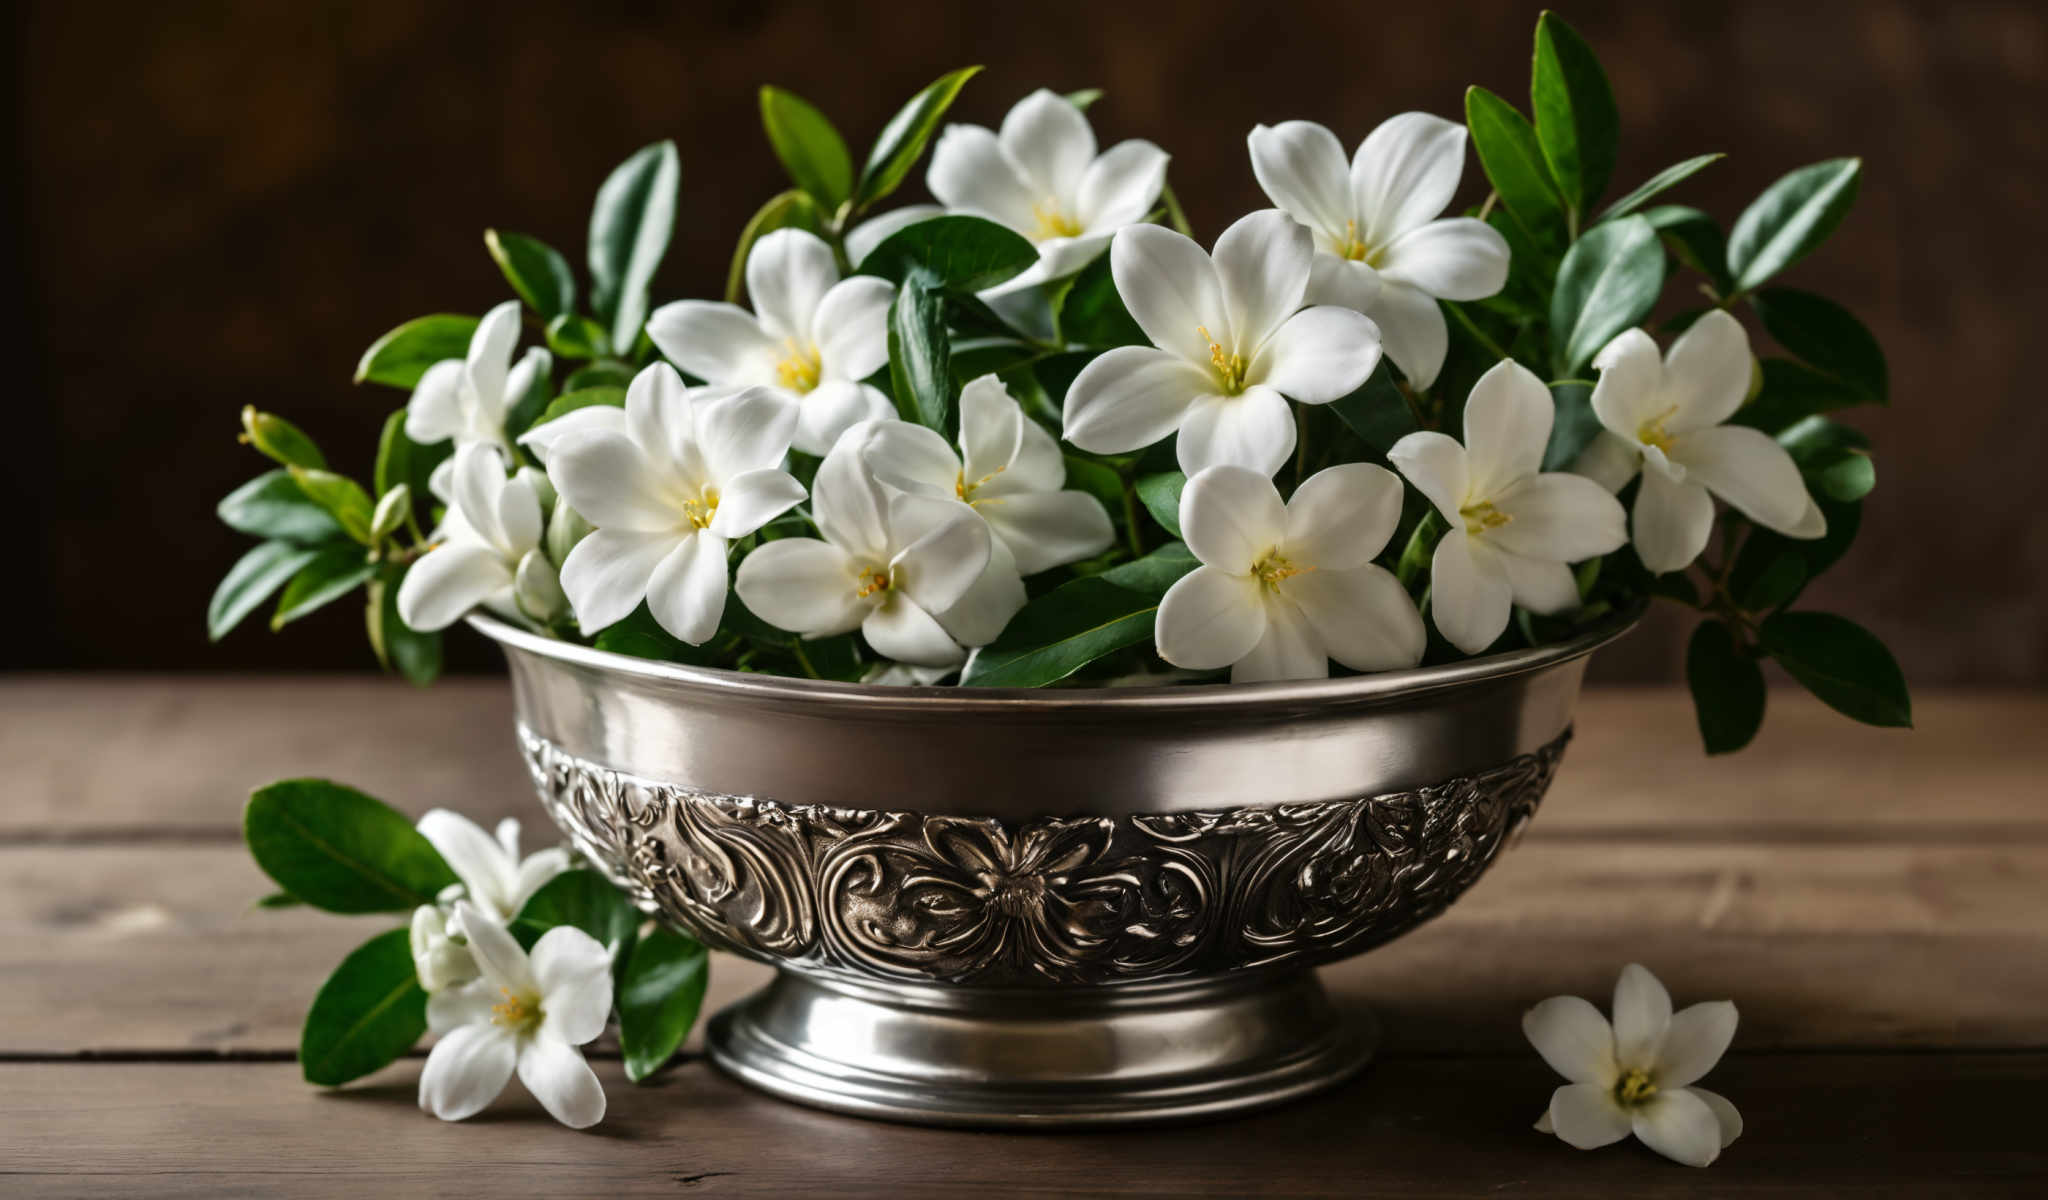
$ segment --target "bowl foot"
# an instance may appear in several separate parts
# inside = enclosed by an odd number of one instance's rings
[[[1364,1067],[1378,1038],[1369,1015],[1336,1011],[1312,970],[1254,973],[1169,985],[1053,991],[999,991],[840,981],[783,969],[767,987],[718,1013],[709,1024],[706,1041],[712,1060],[731,1075],[785,1099],[858,1116],[933,1125],[1020,1127],[1112,1125],[1215,1117],[1279,1103],[1336,1083]]]

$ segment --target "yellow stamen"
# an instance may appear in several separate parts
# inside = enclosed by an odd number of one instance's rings
[[[858,598],[864,599],[885,591],[891,587],[890,577],[882,568],[868,567],[857,577],[859,585],[856,594]]]
[[[821,358],[816,346],[800,347],[794,338],[786,338],[783,345],[788,355],[776,365],[777,378],[783,387],[806,394],[820,383],[822,369]]]
[[[1615,1097],[1618,1102],[1626,1106],[1635,1106],[1644,1103],[1658,1092],[1657,1086],[1647,1073],[1639,1070],[1628,1070],[1617,1084],[1615,1090]]]
[[[1228,395],[1238,395],[1243,389],[1247,365],[1242,356],[1234,353],[1226,355],[1222,347],[1203,325],[1198,325],[1198,334],[1208,345],[1213,366],[1217,373],[1224,393]]]
[[[1076,221],[1062,213],[1055,202],[1048,200],[1041,204],[1035,203],[1032,210],[1036,226],[1034,241],[1042,241],[1054,238],[1069,238],[1079,236],[1083,231],[1082,226]]]
[[[508,989],[501,986],[500,991],[505,1000],[492,1006],[492,1023],[518,1030],[528,1029],[539,1023],[543,1016],[537,996],[515,995]]]
[[[1297,566],[1275,549],[1269,551],[1253,565],[1252,573],[1267,589],[1276,588],[1281,581],[1315,570],[1313,566]]]
[[[685,519],[693,527],[699,529],[708,528],[716,513],[720,498],[718,488],[706,487],[698,498],[685,500],[682,507]]]
[[[1670,436],[1665,429],[1665,425],[1677,411],[1677,405],[1672,405],[1654,417],[1642,423],[1636,433],[1637,440],[1643,445],[1657,447],[1660,451],[1669,452],[1671,443]]]
[[[1498,509],[1491,501],[1483,501],[1475,505],[1460,508],[1460,516],[1464,521],[1468,534],[1476,534],[1505,525],[1513,519],[1511,515]]]
[[[1363,262],[1368,265],[1377,267],[1381,252],[1369,245],[1360,238],[1356,220],[1346,220],[1345,235],[1339,248],[1340,257],[1353,261]]]
[[[1008,467],[1001,467],[971,483],[967,481],[963,469],[956,474],[955,495],[961,500],[972,505],[987,501],[976,501],[974,497],[978,489],[992,481]]]

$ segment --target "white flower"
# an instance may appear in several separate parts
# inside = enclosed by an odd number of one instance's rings
[[[461,881],[466,899],[501,922],[510,922],[537,890],[571,867],[568,851],[560,847],[548,847],[522,859],[519,852],[520,823],[509,817],[498,823],[495,839],[469,818],[447,809],[434,809],[421,816],[416,826]]]
[[[803,499],[803,486],[780,468],[797,422],[796,405],[770,388],[685,388],[675,370],[659,362],[635,376],[621,418],[589,425],[553,442],[548,452],[548,471],[563,500],[597,529],[568,552],[560,578],[583,631],[591,634],[630,615],[644,598],[660,627],[686,643],[701,644],[716,632],[726,603],[728,540],[746,536]]]
[[[1616,492],[1642,469],[1642,479],[1633,510],[1633,540],[1644,565],[1655,574],[1684,569],[1704,550],[1714,520],[1711,492],[1763,526],[1795,538],[1818,538],[1826,532],[1826,519],[1808,492],[1788,450],[1760,430],[1722,424],[1742,405],[1751,382],[1751,356],[1747,333],[1727,312],[1713,309],[1677,338],[1661,362],[1655,342],[1640,329],[1628,329],[1608,344],[1593,361],[1601,372],[1590,402],[1604,429],[1572,468]]]
[[[1580,600],[1570,563],[1611,552],[1626,542],[1625,515],[1609,493],[1579,475],[1539,472],[1554,421],[1554,403],[1543,381],[1512,360],[1503,360],[1476,381],[1464,410],[1465,444],[1437,432],[1410,433],[1391,447],[1387,458],[1433,503],[1449,527],[1433,554],[1430,602],[1434,623],[1450,642],[1468,654],[1480,654],[1506,629],[1513,603],[1545,616],[1576,608]]]
[[[734,586],[748,609],[771,624],[815,639],[859,629],[877,654],[913,666],[952,666],[965,660],[965,646],[990,642],[1024,601],[1024,590],[1007,551],[966,503],[884,488],[864,464],[866,445],[876,426],[863,424],[848,432],[821,463],[813,484],[813,511],[823,539],[781,538],[758,547],[741,563]]]
[[[585,1128],[601,1120],[607,1107],[601,1085],[577,1048],[602,1033],[612,1006],[611,959],[604,946],[582,930],[565,924],[546,931],[527,955],[502,924],[468,902],[457,903],[455,918],[473,953],[481,977],[468,984],[434,993],[427,1002],[428,1028],[438,1036],[420,1076],[420,1108],[444,1120],[462,1120],[484,1109],[503,1089],[515,1070],[527,1089],[555,1119],[572,1128]]]
[[[1188,476],[1210,466],[1229,463],[1273,475],[1293,450],[1297,431],[1286,398],[1313,404],[1329,403],[1354,391],[1370,375],[1380,356],[1379,334],[1371,321],[1349,309],[1324,306],[1300,310],[1314,252],[1308,231],[1279,210],[1265,210],[1242,217],[1218,238],[1213,259],[1192,241],[1160,226],[1132,225],[1116,234],[1111,251],[1112,271],[1120,296],[1155,347],[1114,348],[1089,363],[1074,380],[1065,399],[1065,439],[1086,451],[1114,454],[1137,450],[1178,431],[1177,459]]]
[[[1327,677],[1329,658],[1362,672],[1415,666],[1422,658],[1427,636],[1415,605],[1392,574],[1371,561],[1387,543],[1400,517],[1403,490],[1397,477],[1376,465],[1353,463],[1327,468],[1303,482],[1284,506],[1270,478],[1239,466],[1214,466],[1190,479],[1180,498],[1180,521],[1188,547],[1203,564],[1173,584],[1157,610],[1156,645],[1162,658],[1179,667],[1201,670],[1232,666],[1232,683]]]
[[[435,903],[415,908],[410,929],[410,947],[420,986],[430,994],[477,979],[479,970],[465,940],[453,926],[452,915]]]
[[[1594,1149],[1634,1134],[1654,1150],[1685,1165],[1705,1167],[1742,1133],[1742,1120],[1733,1105],[1720,1095],[1691,1085],[1720,1061],[1738,1025],[1736,1007],[1728,1001],[1700,1002],[1674,1014],[1668,992],[1649,970],[1632,963],[1623,969],[1615,990],[1612,1026],[1592,1004],[1580,997],[1560,996],[1543,1001],[1523,1016],[1524,1033],[1546,1062],[1572,1083],[1556,1089],[1537,1130],[1552,1133],[1578,1149]]]
[[[805,454],[825,455],[843,431],[862,420],[888,416],[895,410],[882,391],[861,382],[888,362],[886,316],[895,291],[885,279],[864,276],[842,280],[830,246],[813,234],[798,229],[780,229],[761,238],[749,254],[745,275],[754,313],[726,303],[690,300],[664,305],[650,315],[645,329],[656,346],[681,369],[711,384],[767,386],[800,406],[792,445]]]
[[[1379,325],[1388,354],[1416,388],[1433,384],[1447,353],[1447,328],[1436,300],[1471,301],[1494,295],[1506,284],[1510,253],[1504,238],[1484,222],[1470,218],[1437,219],[1453,197],[1462,173],[1467,135],[1463,125],[1415,111],[1387,119],[1364,140],[1347,168],[1340,142],[1326,127],[1302,120],[1255,128],[1248,138],[1254,173],[1269,199],[1314,231],[1318,250],[1307,294],[1310,303],[1342,305],[1366,313]]]
[[[962,390],[959,406],[960,431],[958,452],[931,429],[899,421],[880,422],[866,444],[866,466],[885,484],[903,490],[966,502],[1012,554],[1017,571],[1027,576],[1058,565],[1087,558],[1106,550],[1115,536],[1107,513],[1097,499],[1081,491],[1061,490],[1067,469],[1054,437],[1029,418],[995,375],[986,375],[971,382]]]
[[[1017,103],[1006,115],[999,133],[973,125],[949,125],[934,148],[926,182],[931,192],[947,209],[982,217],[1008,227],[1037,245],[1040,257],[1035,265],[992,291],[1007,292],[1072,274],[1096,257],[1120,228],[1143,221],[1162,188],[1169,156],[1153,143],[1137,139],[1123,141],[1098,156],[1096,139],[1085,115],[1072,102],[1042,88]]]
[[[478,604],[515,619],[522,615],[518,603],[519,579],[526,577],[528,595],[544,594],[556,573],[540,546],[543,534],[542,504],[532,478],[522,474],[508,478],[497,448],[480,442],[462,445],[452,458],[450,506],[432,548],[405,573],[397,598],[398,613],[407,626],[422,631],[442,630]],[[546,612],[529,614],[544,619]]]
[[[483,315],[473,335],[466,360],[447,359],[431,365],[418,381],[406,408],[405,433],[410,440],[425,445],[453,438],[457,448],[478,443],[500,448],[509,460],[512,450],[504,429],[508,412],[551,367],[553,360],[546,350],[535,346],[515,367],[512,363],[520,332],[521,307],[517,300],[502,303]],[[451,498],[453,460],[446,460],[430,478],[430,490],[445,501]]]

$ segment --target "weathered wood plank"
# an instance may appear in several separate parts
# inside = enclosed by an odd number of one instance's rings
[[[1350,1085],[1283,1109],[1226,1122],[1114,1134],[997,1134],[896,1127],[806,1110],[754,1093],[696,1062],[639,1089],[624,1082],[615,1063],[600,1064],[611,1106],[604,1124],[582,1135],[553,1125],[515,1085],[497,1108],[456,1130],[438,1126],[414,1107],[418,1062],[400,1063],[370,1083],[332,1095],[303,1086],[290,1064],[0,1064],[0,1169],[9,1195],[488,1195],[951,1197],[1430,1196],[1505,1193],[1538,1197],[1792,1195],[1914,1197],[2039,1195],[2048,1182],[2048,1154],[2034,1112],[2048,1077],[2048,1054],[1733,1055],[1708,1080],[1742,1109],[1747,1131],[1711,1169],[1687,1170],[1630,1143],[1584,1154],[1529,1129],[1556,1081],[1535,1057],[1383,1060]]]
[[[1517,1049],[1519,1012],[1535,1000],[1565,991],[1604,998],[1621,963],[1639,959],[1659,971],[1682,1000],[1732,997],[1743,1010],[1742,1047],[2048,1046],[2048,923],[2048,845],[1729,845],[1531,838],[1512,850],[1443,918],[1406,938],[1325,972],[1338,995],[1378,1010],[1395,1054]],[[354,945],[389,925],[385,920],[249,908],[269,885],[237,846],[176,844],[148,846],[61,845],[0,847],[0,1052],[170,1051],[281,1052],[296,1046],[298,1020],[327,971]],[[764,968],[722,959],[714,973],[714,1005],[756,986]]]
[[[352,676],[270,679],[18,676],[0,682],[0,758],[10,769],[0,839],[56,839],[137,832],[228,837],[249,789],[278,778],[311,775],[343,779],[412,813],[444,804],[483,818],[539,815],[512,743],[509,689],[502,679],[453,679],[423,692],[391,680]],[[1689,700],[1680,690],[1594,689],[1582,703],[1578,738],[1532,836],[1602,835],[1801,837],[1918,837],[1901,831],[1932,827],[1993,838],[2048,835],[2048,810],[2038,801],[2048,769],[2048,695],[1968,693],[1917,697],[1918,729],[1912,733],[1856,726],[1797,691],[1774,692],[1770,720],[1755,747],[1708,764],[1699,748]]]

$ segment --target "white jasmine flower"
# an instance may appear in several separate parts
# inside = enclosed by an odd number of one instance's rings
[[[419,983],[430,995],[446,988],[459,986],[477,978],[479,970],[471,953],[459,930],[453,927],[452,915],[434,903],[415,908],[410,929],[410,945]]]
[[[1019,101],[1007,114],[998,133],[973,125],[948,125],[934,148],[926,181],[931,192],[947,209],[978,216],[1006,226],[1033,242],[1041,255],[1035,265],[992,291],[1008,292],[1072,274],[1097,256],[1119,229],[1144,220],[1162,189],[1169,155],[1152,143],[1137,139],[1121,142],[1098,156],[1096,139],[1085,115],[1071,101],[1042,88]]]
[[[500,922],[468,902],[457,903],[455,916],[481,974],[475,981],[431,994],[427,1008],[429,1029],[438,1036],[420,1077],[420,1108],[444,1120],[462,1120],[484,1109],[503,1089],[515,1070],[528,1090],[556,1120],[572,1128],[585,1128],[601,1120],[607,1107],[601,1085],[577,1048],[602,1033],[612,1006],[611,959],[604,946],[582,930],[565,924],[544,932],[528,956]]]
[[[1700,1002],[1674,1014],[1668,992],[1649,970],[1631,963],[1623,969],[1615,990],[1612,1026],[1593,1005],[1580,997],[1560,996],[1546,1000],[1523,1015],[1524,1032],[1544,1060],[1572,1083],[1558,1088],[1537,1128],[1581,1149],[1594,1149],[1634,1134],[1658,1153],[1687,1165],[1705,1167],[1742,1133],[1742,1119],[1732,1104],[1718,1094],[1691,1085],[1710,1071],[1729,1047],[1737,1025],[1736,1007],[1728,1001]]]
[[[459,813],[436,808],[421,816],[416,826],[461,881],[467,900],[501,922],[511,922],[536,891],[572,865],[566,848],[548,847],[523,858],[519,854],[520,823],[509,817],[498,823],[495,839],[473,821]],[[415,913],[415,954],[418,950],[418,917]]]
[[[969,383],[962,391],[959,406],[960,431],[958,452],[931,429],[899,421],[879,422],[866,445],[866,465],[884,484],[907,491],[966,502],[1010,552],[1023,576],[1101,553],[1115,537],[1107,512],[1092,495],[1062,489],[1067,469],[1055,438],[1029,418],[995,375],[986,375]]]
[[[1242,467],[1214,466],[1190,479],[1180,498],[1180,520],[1187,545],[1203,565],[1173,583],[1157,611],[1156,643],[1161,657],[1179,667],[1201,670],[1232,666],[1232,683],[1327,677],[1329,658],[1361,672],[1415,666],[1422,657],[1427,637],[1415,605],[1391,573],[1373,563],[1399,521],[1403,492],[1397,477],[1376,465],[1351,463],[1325,469],[1301,484],[1284,506],[1270,478]]]
[[[1114,454],[1138,450],[1178,431],[1177,460],[1190,477],[1209,466],[1229,463],[1273,475],[1295,447],[1295,423],[1286,399],[1318,405],[1347,396],[1367,379],[1380,357],[1379,333],[1370,320],[1344,307],[1301,307],[1313,255],[1310,233],[1282,211],[1266,210],[1241,218],[1218,238],[1213,259],[1191,240],[1159,226],[1133,225],[1116,234],[1111,249],[1112,271],[1120,296],[1156,348],[1125,347],[1109,350],[1088,364],[1072,382],[1064,404],[1065,439],[1086,451]]]
[[[1365,139],[1347,168],[1340,142],[1328,128],[1304,120],[1254,128],[1248,139],[1255,176],[1270,200],[1314,232],[1317,250],[1307,298],[1310,303],[1342,305],[1366,313],[1379,325],[1387,353],[1413,385],[1424,389],[1433,383],[1447,355],[1447,327],[1436,300],[1471,301],[1494,295],[1506,284],[1510,253],[1504,238],[1484,222],[1470,218],[1437,219],[1452,199],[1462,174],[1467,136],[1464,126],[1419,111],[1388,118]]]
[[[823,539],[781,538],[758,547],[741,563],[734,586],[748,609],[773,625],[810,637],[826,637],[859,629],[877,654],[915,667],[953,666],[965,660],[966,647],[991,641],[1024,601],[1024,590],[1007,551],[965,502],[885,489],[865,467],[865,449],[876,426],[865,424],[847,432],[821,464],[813,484],[813,511]]]
[[[674,369],[658,363],[639,373],[629,387],[621,424],[591,425],[553,442],[548,454],[549,473],[564,501],[597,529],[568,552],[560,577],[583,632],[595,632],[630,615],[644,598],[660,627],[685,642],[699,645],[716,633],[726,601],[728,541],[748,535],[804,498],[804,488],[780,468],[798,422],[796,404],[773,389],[759,387],[686,390]]]
[[[749,254],[745,275],[753,313],[732,304],[694,300],[674,302],[653,311],[646,326],[650,339],[675,365],[710,384],[768,387],[798,406],[793,446],[806,454],[824,455],[843,431],[862,420],[888,416],[895,410],[882,391],[861,382],[888,363],[886,317],[895,291],[885,279],[863,276],[842,280],[831,248],[817,236],[799,229],[781,229],[760,238]]]
[[[1684,569],[1705,549],[1714,519],[1712,496],[1718,496],[1759,524],[1794,538],[1818,538],[1827,525],[1788,451],[1769,435],[1754,429],[1723,424],[1742,404],[1750,386],[1752,361],[1748,338],[1739,321],[1724,311],[1713,309],[1681,334],[1661,361],[1655,341],[1640,329],[1628,329],[1608,344],[1593,361],[1601,372],[1590,401],[1604,431],[1571,468],[1616,492],[1641,469],[1643,476],[1633,510],[1633,540],[1644,565],[1655,574]]]
[[[431,549],[406,571],[396,601],[401,620],[417,631],[441,630],[478,605],[516,619],[521,616],[519,580],[527,579],[526,595],[544,598],[557,573],[540,546],[544,529],[541,500],[532,478],[523,474],[508,478],[499,452],[492,446],[474,442],[461,446],[453,457],[448,510]],[[547,612],[525,613],[544,620]]]
[[[448,359],[431,365],[419,380],[407,405],[404,433],[414,442],[426,445],[453,438],[457,448],[476,443],[499,448],[510,461],[511,447],[504,428],[508,412],[551,368],[552,358],[545,349],[535,347],[515,366],[511,363],[520,335],[521,303],[513,299],[496,306],[484,315],[473,335],[466,360]],[[430,480],[430,491],[445,501],[451,499],[452,458],[438,467]]]
[[[1512,360],[1503,360],[1476,382],[1464,411],[1465,444],[1439,432],[1412,432],[1392,446],[1387,458],[1433,503],[1449,527],[1433,554],[1430,603],[1434,622],[1447,639],[1468,654],[1482,653],[1505,629],[1514,603],[1546,616],[1578,607],[1579,597],[1570,563],[1611,552],[1627,541],[1624,513],[1608,492],[1579,475],[1539,472],[1554,420],[1554,403],[1544,382]]]

